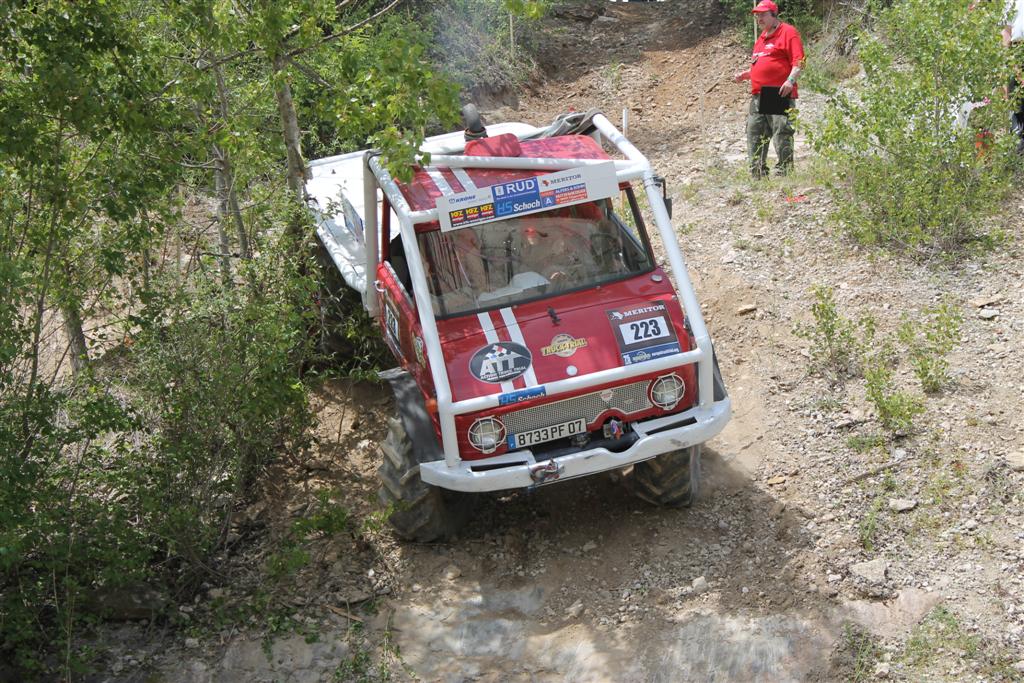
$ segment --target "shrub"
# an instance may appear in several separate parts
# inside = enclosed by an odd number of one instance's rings
[[[854,376],[858,371],[860,358],[865,344],[872,340],[874,333],[874,320],[866,318],[857,323],[843,316],[837,309],[833,288],[820,285],[813,288],[814,302],[810,308],[815,324],[808,326],[798,325],[794,332],[799,336],[811,342],[810,353],[813,366],[819,371],[837,381]]]
[[[118,593],[153,595],[152,587],[187,592],[209,569],[213,551],[225,541],[231,514],[271,458],[284,449],[302,447],[310,417],[299,369],[307,353],[311,285],[284,255],[297,252],[288,245],[267,245],[262,256],[244,271],[248,285],[224,290],[216,273],[199,270],[184,284],[175,277],[155,283],[146,296],[148,307],[130,320],[125,347],[96,362],[95,369],[62,383],[33,382],[23,370],[31,365],[32,337],[15,330],[4,335],[0,365],[0,659],[23,679],[51,676],[58,669],[67,677],[86,666],[85,652],[81,652],[83,628],[103,615]],[[12,269],[0,268],[0,319],[6,318],[17,301],[17,277],[4,278]]]
[[[190,566],[223,541],[233,504],[245,495],[265,466],[279,453],[288,448],[301,448],[311,419],[299,370],[309,353],[308,324],[312,286],[305,278],[297,277],[288,259],[281,256],[291,248],[283,246],[269,250],[244,273],[252,284],[243,288],[224,290],[214,278],[200,279],[189,290],[164,289],[159,318],[144,321],[131,348],[128,384],[146,429],[145,448],[134,451],[140,490],[156,494],[145,499],[140,513],[150,529],[165,541],[164,551]]]
[[[866,397],[875,409],[879,421],[884,428],[893,434],[905,434],[911,431],[914,419],[924,411],[923,403],[919,398],[896,388],[893,376],[893,354],[887,343],[880,352],[864,358],[864,376],[866,384]]]
[[[1009,106],[1002,98],[992,96],[1005,81],[1007,52],[1001,47],[997,31],[1003,4],[994,0],[980,3],[972,12],[950,1],[900,0],[874,14],[879,37],[861,36],[858,53],[866,75],[857,94],[837,93],[829,100],[823,120],[812,133],[813,146],[832,163],[833,175],[829,180],[838,207],[837,216],[853,237],[865,243],[895,247],[925,258],[957,251],[985,236],[984,219],[994,212],[1010,188],[1010,136],[1002,134]],[[993,122],[993,148],[976,150],[979,129],[957,127],[955,115],[961,104],[992,97],[982,116]]]
[[[898,333],[900,341],[907,347],[911,364],[916,375],[926,393],[938,393],[949,380],[949,366],[946,356],[960,339],[960,329],[962,317],[958,309],[948,301],[935,307],[926,309],[924,322],[916,324],[908,318],[904,319]]]
[[[531,57],[536,48],[536,32],[527,27],[544,13],[546,3],[535,0],[511,0],[499,2],[492,0],[444,0],[440,2],[425,4],[426,11],[422,17],[432,38],[430,50],[433,61],[438,64],[465,89],[481,87],[497,92],[509,91],[520,86],[530,77],[536,66]]]
[[[854,322],[839,311],[831,288],[818,285],[813,288],[814,301],[811,306],[814,325],[799,325],[794,331],[797,336],[809,340],[812,369],[838,384],[851,377],[864,376],[866,387],[866,398],[872,405],[882,426],[894,436],[912,431],[914,419],[924,411],[923,400],[898,388],[894,375],[902,359],[907,358],[926,393],[936,393],[949,381],[947,355],[960,339],[961,314],[949,301],[925,310],[923,321],[916,321],[906,314],[895,334],[877,337],[875,320],[867,315]]]

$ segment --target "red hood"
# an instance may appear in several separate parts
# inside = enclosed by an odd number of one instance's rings
[[[626,365],[624,342],[616,332],[619,323],[630,316],[641,318],[664,310],[673,323],[671,337],[660,342],[677,340],[682,350],[690,348],[683,324],[683,316],[668,278],[658,269],[650,274],[584,291],[437,322],[454,401],[459,401],[486,395],[522,391],[529,395],[529,388],[572,377]]]

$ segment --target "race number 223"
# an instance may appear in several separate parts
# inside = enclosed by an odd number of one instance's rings
[[[624,342],[630,344],[665,337],[670,335],[665,319],[659,316],[620,324],[619,326]]]

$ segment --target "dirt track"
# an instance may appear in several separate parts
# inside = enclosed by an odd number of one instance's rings
[[[320,635],[317,646],[285,634],[264,655],[257,634],[228,629],[162,668],[164,680],[371,680],[386,673],[393,679],[510,681],[825,681],[892,677],[903,680],[1008,680],[1019,676],[1024,622],[1022,475],[1005,460],[1021,449],[1021,389],[1022,294],[1015,242],[983,262],[940,271],[859,252],[825,225],[829,198],[806,177],[756,186],[744,179],[742,131],[746,92],[728,79],[746,56],[734,34],[723,30],[715,7],[666,3],[606,4],[605,19],[556,19],[564,37],[542,60],[550,78],[511,105],[485,113],[489,120],[520,120],[542,125],[566,109],[602,108],[615,122],[628,108],[630,136],[669,180],[683,246],[734,403],[733,422],[704,451],[705,488],[701,502],[691,510],[657,510],[644,505],[607,476],[484,500],[475,519],[459,541],[433,546],[398,544],[386,529],[368,527],[351,540],[312,542],[314,562],[296,579],[294,617]],[[949,294],[964,310],[964,338],[953,359],[956,386],[929,402],[915,436],[861,453],[847,446],[848,437],[878,432],[857,382],[836,390],[807,372],[806,343],[793,335],[794,324],[809,321],[810,287],[831,284],[848,316],[870,311],[892,329],[903,311],[916,311]],[[251,519],[287,520],[308,511],[313,490],[342,488],[353,493],[341,503],[363,515],[373,509],[376,450],[390,406],[383,388],[337,383],[321,394],[320,448],[310,461],[288,463],[267,505],[250,511]],[[907,657],[907,638],[928,628],[939,604],[956,622],[922,662]],[[982,321],[974,302],[994,298],[999,317]],[[877,500],[875,531],[868,550],[863,542],[864,522]],[[914,499],[913,511],[890,511],[890,498]],[[890,474],[855,478],[896,458]],[[807,92],[802,109],[812,116],[821,100]],[[806,167],[809,151],[799,136],[797,164]],[[1005,230],[1020,232],[1020,206]]]

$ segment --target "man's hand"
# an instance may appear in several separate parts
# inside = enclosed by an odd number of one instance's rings
[[[733,77],[733,82],[739,83],[746,80],[750,80],[750,71],[748,68],[747,70],[736,72]]]
[[[788,97],[792,92],[794,87],[793,83],[787,80],[780,86],[779,93],[781,97]]]

